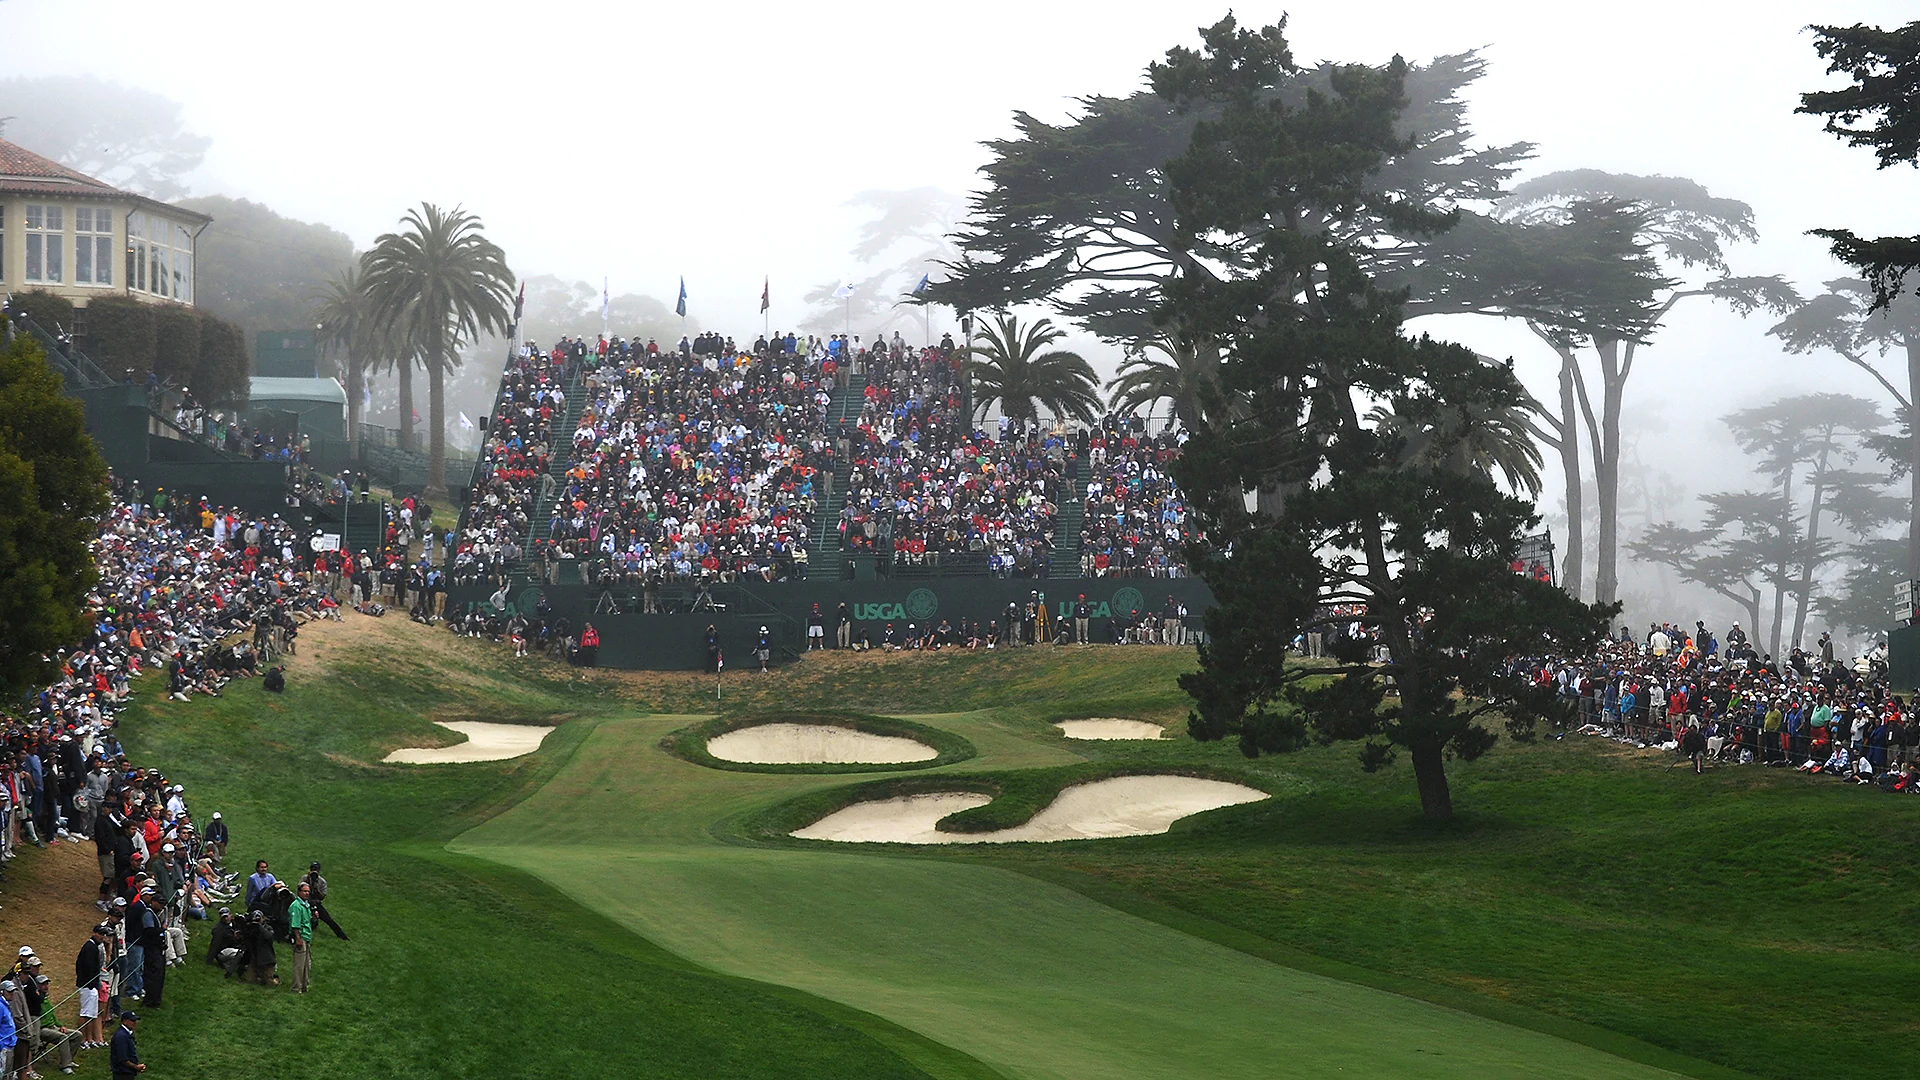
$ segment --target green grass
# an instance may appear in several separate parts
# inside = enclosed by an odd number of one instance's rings
[[[824,711],[897,714],[968,740],[979,756],[897,779],[917,785],[948,776],[999,794],[992,813],[1023,820],[1067,779],[1151,769],[1242,779],[1274,797],[1180,823],[1169,836],[1072,844],[846,850],[779,837],[779,823],[849,799],[849,777],[717,771],[662,753],[661,736],[707,721],[713,679],[562,672],[462,641],[457,656],[341,653],[280,702],[241,686],[225,700],[136,712],[127,741],[236,822],[236,861],[264,852],[281,868],[325,858],[352,944],[318,943],[318,991],[306,999],[226,983],[198,964],[175,977],[166,1016],[142,1033],[162,1076],[246,1072],[295,1059],[338,1075],[946,1076],[1651,1075],[1649,1065],[1695,1076],[1876,1077],[1898,1058],[1913,1024],[1919,803],[1776,772],[1729,768],[1701,777],[1591,739],[1498,748],[1477,763],[1450,763],[1460,819],[1440,829],[1423,824],[1405,767],[1364,775],[1347,745],[1246,762],[1230,744],[1069,742],[1049,721],[1097,714],[1181,724],[1187,706],[1172,679],[1193,664],[1188,651],[1148,648],[812,659],[777,675],[728,677],[725,714]],[[430,768],[368,766],[394,746],[447,742],[430,720],[571,718],[537,755],[511,763]]]
[[[792,985],[893,1020],[1017,1077],[1318,1077],[1345,1070],[1397,1076],[1657,1076],[1657,1070],[1574,1043],[1287,966],[1209,942],[1029,876],[962,860],[889,856],[864,850],[772,850],[725,842],[781,798],[845,790],[843,778],[714,773],[659,752],[654,744],[679,718],[651,717],[601,725],[570,766],[525,802],[459,838],[454,849],[521,867],[671,950],[723,972]],[[1072,755],[1019,733],[1033,725],[990,714],[922,719],[968,737],[983,749],[969,770],[1048,765]],[[1057,765],[1033,770],[1054,788],[1087,768]],[[916,787],[939,786],[946,772],[900,778]],[[1209,826],[1224,827],[1244,806],[1207,816]]]
[[[446,852],[445,840],[544,784],[608,716],[632,710],[607,686],[541,677],[502,677],[499,654],[473,643],[438,644],[431,651],[335,652],[324,676],[295,676],[284,699],[263,694],[256,683],[235,684],[222,699],[137,707],[123,720],[122,735],[136,761],[160,763],[188,788],[202,814],[220,808],[234,830],[233,866],[268,857],[280,873],[297,875],[311,858],[323,860],[332,888],[329,905],[353,938],[343,944],[323,930],[315,949],[315,992],[306,996],[227,981],[196,960],[170,977],[167,1003],[141,1030],[143,1050],[155,1076],[264,1075],[298,1061],[301,1072],[342,1077],[802,1077],[945,1078],[987,1080],[995,1074],[963,1055],[870,1015],[784,987],[758,984],[700,969],[519,871]],[[509,762],[425,768],[372,765],[391,747],[446,742],[432,718],[555,719],[570,716],[538,754]],[[90,1055],[85,1069],[104,1074],[104,1056]]]
[[[660,740],[660,749],[697,765],[729,771],[813,774],[841,774],[867,772],[894,772],[950,765],[976,756],[978,750],[964,738],[942,730],[906,720],[839,711],[753,711],[718,716],[670,733]],[[835,726],[876,735],[912,739],[936,750],[936,757],[923,761],[898,764],[856,763],[765,763],[734,761],[712,757],[707,748],[709,740],[736,730],[774,723],[787,723]]]
[[[1404,766],[1367,776],[1345,745],[1243,763],[1276,798],[1164,838],[1082,844],[914,852],[913,857],[1009,868],[1240,950],[1548,1031],[1701,1076],[1719,1066],[1774,1077],[1877,1075],[1911,1030],[1916,947],[1908,931],[1920,902],[1920,873],[1911,841],[1920,803],[1763,769],[1726,768],[1699,779],[1660,757],[1579,738],[1524,747],[1504,742],[1480,762],[1449,764],[1461,817],[1445,828],[1425,825]],[[914,689],[897,665],[876,670],[871,700],[862,696],[848,671],[801,673],[778,689],[795,708],[819,701],[911,712],[977,702],[972,673],[994,687],[995,726],[1094,763],[1237,766],[1231,745],[1067,742],[1047,722],[1073,716],[1114,714],[1177,724],[1186,709],[1172,679],[1192,658],[1172,649],[929,657],[943,681]],[[806,797],[825,807],[844,798],[824,789]]]

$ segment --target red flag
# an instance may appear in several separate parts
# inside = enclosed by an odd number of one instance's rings
[[[764,314],[769,310],[770,304],[770,277],[763,282],[763,294],[761,298],[760,309],[760,313]]]

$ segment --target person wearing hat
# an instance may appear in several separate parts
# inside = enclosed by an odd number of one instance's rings
[[[258,983],[278,985],[277,968],[277,958],[274,948],[274,927],[267,921],[265,912],[255,909],[243,932],[248,972]]]
[[[166,920],[167,914],[160,895],[151,888],[142,889],[139,901],[129,908],[139,918],[137,925],[142,951],[142,1006],[149,1009],[160,1008],[163,999],[167,962]]]
[[[215,811],[211,816],[208,826],[203,835],[204,853],[218,864],[224,860],[224,855],[229,842],[229,834],[228,827],[220,811]]]
[[[82,1025],[82,1049],[88,1049],[104,1045],[106,1041],[102,1026],[102,1002],[111,954],[112,927],[103,922],[94,927],[88,940],[82,944],[75,962],[76,994]]]
[[[39,1044],[46,1049],[40,1053],[57,1053],[58,1066],[63,1074],[74,1073],[75,1044],[81,1040],[80,1030],[66,1028],[59,1023],[51,997],[49,977],[43,974],[34,976],[34,991],[39,1003],[34,1023]]]
[[[231,908],[223,907],[219,909],[219,917],[212,930],[207,958],[207,964],[222,967],[226,978],[232,978],[238,970],[244,956],[244,926],[235,919]]]
[[[110,1067],[112,1076],[136,1076],[144,1072],[146,1067],[140,1060],[136,1043],[135,1032],[140,1016],[132,1011],[124,1011],[119,1014],[119,1024],[112,1037],[110,1047]]]
[[[12,1076],[14,1068],[19,1062],[17,1052],[18,1032],[11,1010],[7,1008],[0,1008],[0,1077]],[[0,992],[4,992],[13,985],[12,979],[0,980]]]
[[[1090,624],[1091,608],[1084,593],[1078,595],[1074,610],[1074,637],[1077,644],[1084,647],[1090,644]]]
[[[329,926],[340,940],[348,940],[348,936],[333,918],[325,905],[325,901],[328,894],[328,883],[321,873],[321,863],[317,860],[310,863],[309,872],[301,879],[301,883],[309,887],[311,893],[309,901],[313,908],[315,917]]]
[[[24,974],[17,977],[11,976],[0,980],[0,1000],[4,1001],[6,1013],[15,1033],[16,1047],[14,1064],[20,1077],[30,1080],[38,1075],[31,1069],[31,1064],[38,1055],[38,1037],[37,1026],[22,986],[31,978]]]

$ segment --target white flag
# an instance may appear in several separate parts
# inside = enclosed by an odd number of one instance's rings
[[[853,295],[854,289],[854,284],[849,280],[837,288],[833,293],[833,297],[837,299],[845,299]]]
[[[459,413],[459,419],[463,430],[474,430],[474,423],[463,411]]]
[[[603,322],[608,319],[610,308],[610,297],[608,286],[607,279],[603,278],[603,299],[601,311]]]

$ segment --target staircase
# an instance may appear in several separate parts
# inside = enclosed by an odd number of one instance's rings
[[[846,556],[837,526],[846,502],[851,472],[851,460],[837,457],[831,488],[819,507],[809,541],[809,578],[817,580],[837,581],[846,578]],[[866,381],[849,376],[847,384],[832,394],[826,415],[826,427],[829,432],[837,434],[843,423],[851,424],[857,421],[863,406]]]
[[[356,555],[363,550],[371,554],[378,551],[385,534],[390,505],[383,501],[358,502],[351,500],[344,510],[345,519],[342,531],[341,547],[346,553]]]
[[[1090,467],[1085,455],[1074,460],[1068,480],[1070,497],[1058,505],[1055,521],[1054,547],[1048,579],[1073,579],[1081,576],[1081,535],[1085,517],[1085,501],[1086,485],[1090,475]]]
[[[549,462],[549,474],[554,482],[552,495],[538,495],[529,520],[529,532],[522,551],[522,566],[529,575],[537,575],[537,568],[533,565],[533,554],[539,542],[551,539],[551,522],[553,509],[564,491],[572,448],[572,436],[585,410],[587,399],[584,383],[576,379],[565,386],[566,404],[564,415],[553,427],[552,453]]]

